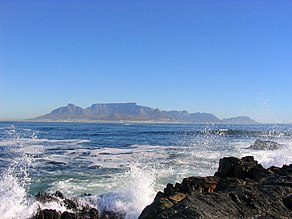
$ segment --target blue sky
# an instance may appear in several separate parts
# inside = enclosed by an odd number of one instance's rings
[[[60,0],[40,1],[0,0],[0,119],[24,119],[44,114],[55,108],[72,103],[85,108],[93,103],[116,102],[132,102],[165,110],[186,110],[190,112],[210,112],[221,118],[242,115],[247,115],[261,122],[275,122],[292,123],[292,1],[247,1],[207,1],[137,0],[133,1],[103,0],[72,1]]]

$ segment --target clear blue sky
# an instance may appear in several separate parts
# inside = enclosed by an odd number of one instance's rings
[[[116,102],[132,102],[165,110],[177,109],[192,112],[210,112],[221,118],[242,115],[247,115],[261,122],[292,122],[292,1],[247,0],[237,1],[134,0],[130,1],[106,0],[64,0],[30,1],[0,0],[0,119],[23,119],[45,114],[55,108],[72,103],[82,107],[87,107],[93,103]]]

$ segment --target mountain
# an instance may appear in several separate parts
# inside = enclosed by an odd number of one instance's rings
[[[136,103],[109,103],[107,104],[101,103],[97,104],[93,104],[89,107],[84,109],[78,106],[71,104],[69,104],[66,106],[58,108],[47,114],[33,119],[33,120],[44,121],[101,121],[124,122],[158,122],[181,123],[206,124],[252,124],[257,123],[248,117],[244,116],[237,117],[226,119],[221,120],[214,115],[210,113],[189,113],[186,111],[164,111],[157,109],[149,107],[137,105]]]
[[[239,116],[237,117],[229,118],[225,119],[225,118],[221,120],[221,123],[224,124],[253,124],[257,123],[257,122],[246,116]]]
[[[84,117],[84,110],[80,107],[76,106],[72,104],[68,104],[67,106],[63,107],[61,107],[52,111],[51,113],[35,118],[35,120],[66,120],[79,119],[83,119]]]

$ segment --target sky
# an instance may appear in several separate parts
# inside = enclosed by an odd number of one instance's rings
[[[0,120],[27,119],[48,113],[54,109],[71,103],[83,107],[87,107],[94,103],[135,102],[140,105],[167,110],[186,110],[190,112],[205,112],[212,113],[221,119],[241,115],[246,115],[260,122],[283,123],[292,123],[292,0],[217,1],[157,0],[46,0],[0,0]]]

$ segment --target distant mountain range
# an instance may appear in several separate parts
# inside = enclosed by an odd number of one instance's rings
[[[154,108],[143,106],[138,105],[135,103],[112,103],[104,104],[94,104],[90,107],[84,109],[78,106],[71,104],[69,104],[66,106],[58,108],[47,114],[33,119],[39,121],[88,121],[121,122],[144,122],[179,123],[208,124],[253,124],[258,123],[247,116],[242,116],[231,118],[223,119],[221,120],[214,115],[210,113],[189,113],[186,111],[165,111]]]

